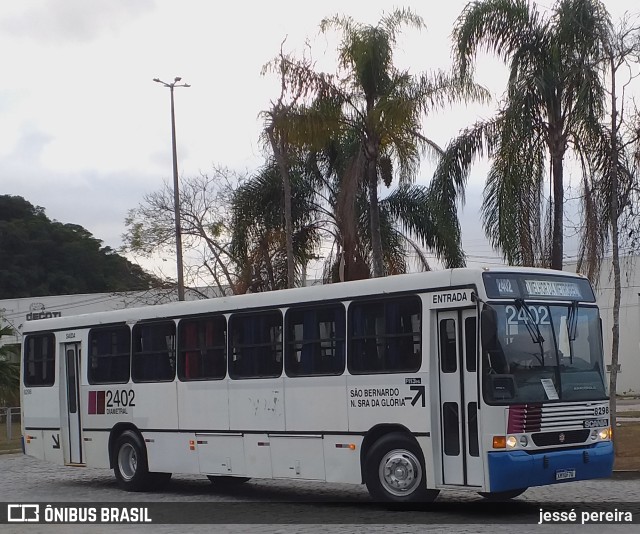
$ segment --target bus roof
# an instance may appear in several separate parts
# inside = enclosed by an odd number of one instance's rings
[[[177,302],[128,308],[32,321],[24,325],[23,333],[51,330],[58,330],[117,323],[195,315],[216,312],[237,312],[246,308],[277,307],[287,307],[295,304],[337,300],[349,300],[363,296],[379,294],[389,294],[476,285],[482,287],[482,273],[488,272],[501,273],[525,273],[573,277],[583,277],[574,273],[546,269],[500,266],[496,267],[459,268],[390,276],[356,281],[249,294],[216,297],[211,299]]]

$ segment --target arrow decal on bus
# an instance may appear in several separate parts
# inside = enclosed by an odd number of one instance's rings
[[[415,406],[419,399],[421,399],[421,407],[425,407],[425,387],[426,386],[423,385],[419,386],[411,386],[410,389],[412,391],[417,391],[417,392],[411,401],[411,406]]]
[[[52,438],[54,443],[52,448],[55,449],[60,449],[59,434],[53,435],[52,433]]]

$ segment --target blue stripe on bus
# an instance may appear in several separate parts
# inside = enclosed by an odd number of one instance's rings
[[[516,451],[492,452],[488,453],[488,466],[491,492],[496,492],[529,487],[547,485],[562,482],[556,480],[556,472],[560,470],[575,470],[575,478],[566,479],[567,482],[597,478],[611,477],[614,457],[613,446],[612,442],[602,442],[589,447],[558,451],[546,451],[534,453],[530,453],[520,450]]]

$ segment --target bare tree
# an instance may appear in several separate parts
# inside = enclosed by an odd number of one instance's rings
[[[621,288],[620,248],[622,227],[628,230],[628,237],[633,237],[633,228],[637,223],[637,215],[633,213],[637,208],[633,200],[637,198],[639,184],[638,157],[640,150],[639,137],[640,131],[637,111],[634,118],[629,117],[626,91],[633,79],[638,77],[638,63],[640,52],[640,27],[631,23],[627,15],[616,28],[611,30],[611,36],[605,47],[604,63],[609,77],[608,91],[609,109],[609,121],[598,129],[595,141],[591,145],[596,148],[589,174],[584,177],[584,200],[585,228],[579,256],[578,269],[584,267],[591,280],[597,283],[603,255],[608,244],[611,248],[611,256],[614,284],[614,291],[610,382],[609,387],[611,399],[611,426],[616,429],[616,398],[619,361]]]
[[[186,260],[186,278],[193,291],[196,286],[213,285],[220,294],[237,293],[239,271],[237,262],[230,252],[231,233],[229,226],[231,218],[229,210],[234,189],[245,177],[223,167],[215,167],[212,173],[181,179],[180,195],[181,203],[181,224],[184,248],[189,251]],[[125,221],[127,231],[123,236],[124,250],[145,257],[158,253],[175,250],[173,191],[171,185],[166,182],[161,190],[145,195],[143,201],[137,208],[130,210]]]

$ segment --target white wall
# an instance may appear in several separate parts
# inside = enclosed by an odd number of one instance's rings
[[[0,346],[6,344],[20,343],[22,328],[25,323],[43,318],[79,315],[83,314],[164,303],[177,300],[174,290],[156,290],[116,293],[105,293],[47,296],[0,300],[0,326],[10,326],[18,334],[13,337],[6,336],[0,339]],[[195,294],[191,295],[188,291],[187,297],[198,298]]]
[[[640,394],[640,256],[621,258],[621,279],[622,285],[620,315],[620,339],[619,358],[620,370],[617,380],[617,394]],[[605,360],[607,364],[611,363],[614,286],[613,274],[610,259],[604,259],[599,284],[597,290],[597,300],[602,315],[604,340]]]

